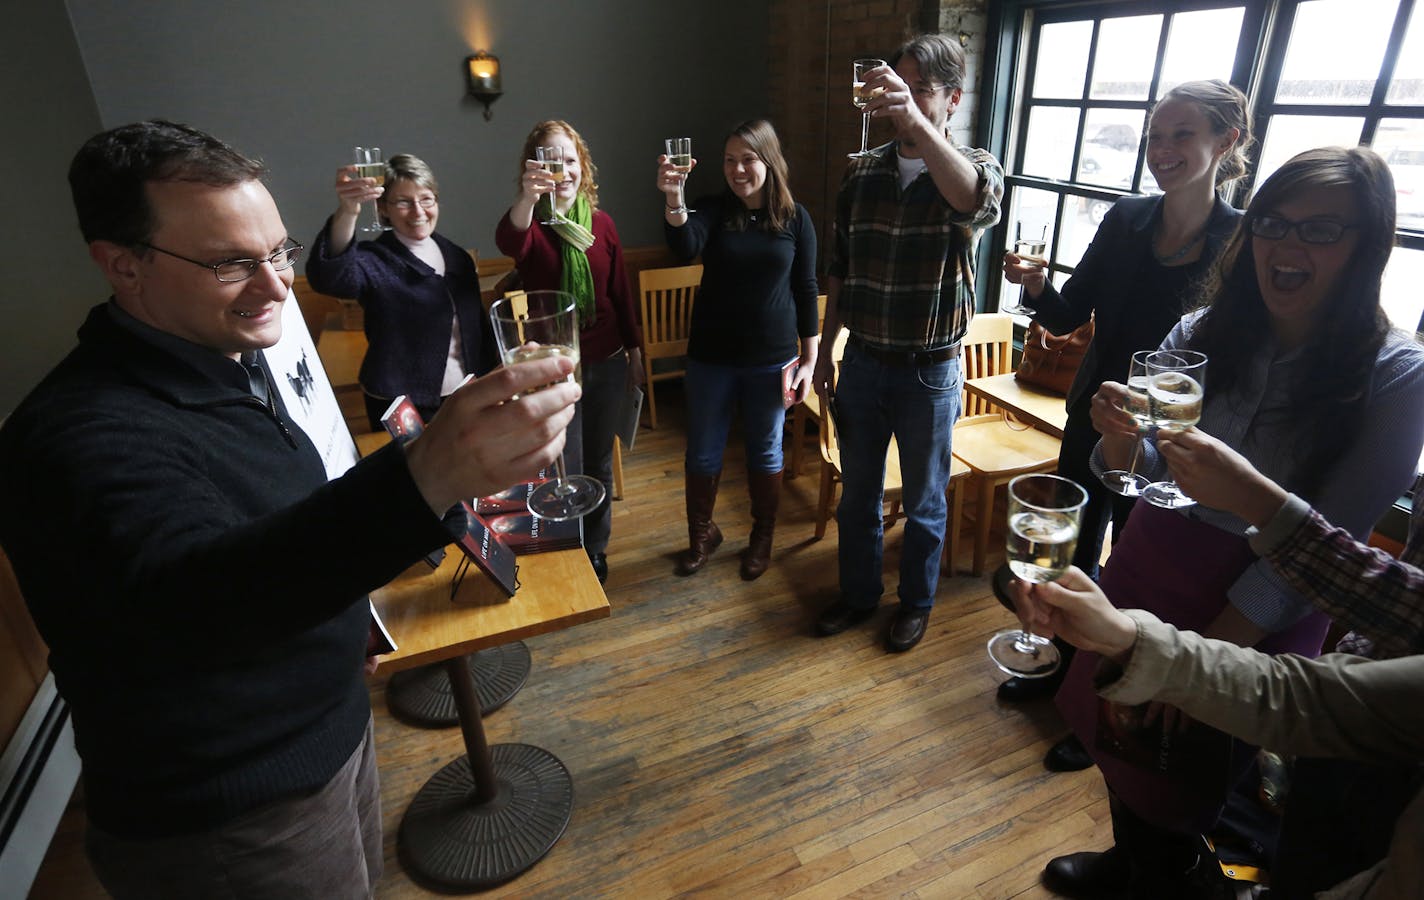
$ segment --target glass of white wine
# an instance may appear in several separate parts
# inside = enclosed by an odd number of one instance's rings
[[[1024,223],[1016,222],[1014,252],[1023,262],[1045,268],[1048,264],[1046,256],[1046,225],[1039,225],[1036,237],[1032,236],[1033,227],[1029,228],[1030,236],[1024,237]],[[1025,304],[1025,289],[1021,284],[1018,303],[1000,304],[1000,311],[1016,315],[1031,316],[1037,311]]]
[[[1206,354],[1187,350],[1161,350],[1151,354],[1146,358],[1148,403],[1153,422],[1159,429],[1180,429],[1196,424],[1201,418],[1207,362]],[[1149,484],[1142,492],[1141,497],[1156,506],[1172,509],[1188,507],[1196,504],[1170,477],[1166,481]]]
[[[1147,358],[1157,351],[1144,350],[1133,353],[1127,383],[1128,395],[1123,410],[1133,416],[1138,426],[1138,437],[1127,470],[1114,469],[1104,472],[1101,479],[1105,487],[1117,494],[1129,497],[1138,497],[1148,485],[1147,479],[1136,472],[1143,445],[1143,434],[1153,423],[1148,394]]]
[[[1008,487],[1008,524],[1006,542],[1009,568],[1017,578],[1034,584],[1057,580],[1070,566],[1079,533],[1083,508],[1088,498],[1086,491],[1073,481],[1056,475],[1030,474],[1013,478]],[[1025,629],[1010,629],[996,634],[988,641],[988,652],[992,661],[1004,672],[1023,678],[1040,678],[1052,674],[1060,665],[1060,654],[1052,642]]]
[[[552,176],[556,184],[562,183],[566,178],[564,149],[554,146],[542,146],[535,148],[536,160],[541,168]],[[569,221],[557,211],[555,197],[556,187],[546,195],[549,201],[550,215],[548,219],[541,220],[542,224],[553,225]]]
[[[373,178],[377,186],[384,186],[386,173],[386,168],[381,149],[377,147],[367,147],[355,146],[354,151],[354,161],[357,178]],[[358,229],[362,234],[377,235],[391,228],[382,224],[377,206],[373,203],[373,222]]]
[[[850,158],[872,156],[867,147],[869,122],[871,117],[869,112],[864,111],[870,100],[884,92],[884,88],[865,89],[865,73],[875,68],[887,65],[884,60],[869,58],[853,60],[853,87],[852,100],[854,106],[862,111],[862,135],[860,151],[848,154]]]
[[[677,172],[681,173],[682,177],[679,184],[678,197],[678,207],[669,211],[675,213],[691,213],[696,211],[686,205],[685,188],[686,179],[692,168],[692,155],[690,137],[665,138],[665,151],[669,162]]]
[[[541,290],[513,294],[495,301],[491,306],[490,315],[501,357],[506,365],[553,356],[572,358],[575,367],[569,379],[577,383],[581,378],[577,305],[573,295],[563,291]],[[531,513],[543,519],[562,521],[581,517],[597,509],[605,497],[604,485],[596,479],[582,474],[567,475],[562,453],[556,461],[556,479],[537,485],[529,495],[527,504]]]

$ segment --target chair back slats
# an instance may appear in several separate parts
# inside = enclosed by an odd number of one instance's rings
[[[685,368],[654,370],[654,360],[685,357],[690,333],[693,306],[703,270],[702,264],[667,268],[645,269],[639,271],[640,305],[644,342],[644,361],[647,403],[650,426],[655,428],[657,420],[655,394],[653,388],[654,382],[685,376]]]
[[[966,380],[1011,372],[1013,322],[1011,315],[999,313],[978,313],[973,318],[962,342],[964,376]],[[965,391],[962,397],[962,415],[969,416],[998,412],[998,407]]]

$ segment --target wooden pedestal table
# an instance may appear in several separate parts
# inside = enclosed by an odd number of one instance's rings
[[[480,650],[609,616],[610,608],[583,549],[523,556],[520,567],[521,588],[511,599],[476,567],[466,567],[453,601],[450,590],[464,557],[452,551],[433,573],[422,563],[371,596],[400,649],[381,661],[386,668],[401,670],[442,662],[450,683],[467,752],[438,771],[418,792],[401,821],[397,840],[402,861],[411,876],[448,890],[469,891],[491,887],[515,877],[543,857],[563,833],[572,811],[572,779],[563,764],[549,752],[526,744],[487,745],[469,655]]]

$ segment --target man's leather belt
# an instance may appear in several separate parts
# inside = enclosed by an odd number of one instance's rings
[[[917,367],[938,364],[959,357],[961,350],[961,344],[957,343],[937,349],[916,351],[899,351],[882,349],[873,346],[853,334],[849,338],[849,342],[866,355],[884,364],[905,367]]]

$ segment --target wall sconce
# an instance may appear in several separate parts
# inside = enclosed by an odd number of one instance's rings
[[[465,62],[468,93],[484,105],[484,117],[487,122],[492,119],[491,104],[502,95],[502,87],[499,58],[482,50],[466,58]]]

